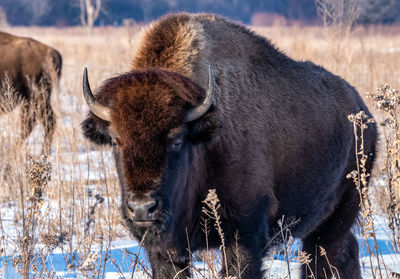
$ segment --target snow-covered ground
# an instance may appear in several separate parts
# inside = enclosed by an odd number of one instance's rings
[[[135,261],[135,256],[139,251],[139,245],[137,241],[130,240],[128,236],[125,240],[112,241],[108,250],[108,259],[106,263],[100,263],[104,258],[105,248],[102,252],[100,247],[93,246],[90,253],[97,256],[93,256],[95,260],[96,266],[101,268],[100,274],[104,274],[104,278],[131,278],[132,265]],[[64,250],[57,248],[48,255],[45,260],[46,264],[48,270],[52,270],[57,277],[62,278],[88,278],[88,271],[86,273],[79,268],[68,268],[68,263],[73,262],[74,254],[68,252],[67,246]],[[396,254],[392,251],[387,230],[383,219],[377,219],[377,238],[380,250],[382,254],[380,267],[386,266],[392,271],[400,273],[400,254]],[[265,266],[268,270],[268,278],[288,278],[287,265],[280,252],[279,256],[274,256],[275,260],[266,260]],[[11,239],[16,239],[16,235],[15,226],[13,226],[14,219],[12,207],[14,203],[10,203],[9,206],[3,206],[0,210],[4,227],[6,233],[5,237]],[[362,268],[363,278],[373,278],[372,276],[368,251],[363,238],[359,235],[360,256],[360,260]],[[12,265],[10,256],[4,257],[0,257],[0,278],[21,278]],[[293,252],[293,256],[290,263],[291,274],[292,278],[297,278],[299,270],[299,264],[296,258],[296,251],[302,246],[296,240],[291,248]],[[142,248],[139,255],[139,261],[146,261],[145,251]],[[148,278],[140,272],[135,272],[135,278]],[[14,251],[11,243],[8,247],[1,247],[9,251],[8,255]],[[377,259],[373,257],[372,261],[375,270],[377,267]],[[197,261],[196,266],[200,269],[206,265]],[[383,269],[384,278],[389,278]],[[373,245],[372,238],[369,245]],[[85,266],[82,262],[80,267]]]
[[[116,241],[111,244],[109,252],[109,257],[113,260],[108,260],[104,268],[104,275],[106,279],[117,278],[131,278],[132,263],[136,260],[131,254],[137,254],[139,249],[137,241]],[[78,269],[72,270],[68,270],[67,266],[68,262],[71,258],[71,255],[64,253],[58,248],[45,260],[49,269],[54,271],[56,276],[60,278],[87,278],[87,273],[82,272]],[[379,246],[382,252],[381,262],[381,266],[386,265],[391,271],[400,272],[400,254],[391,253],[389,239],[379,239]],[[266,262],[266,266],[268,269],[268,278],[287,278],[287,265],[285,261],[281,258]],[[368,253],[362,240],[359,240],[360,248],[360,259],[362,268],[363,278],[373,278],[370,267]],[[17,273],[11,263],[6,259],[2,257],[0,267],[0,278],[21,278]],[[299,270],[299,263],[295,258],[290,261],[291,274],[292,278],[297,278]],[[135,273],[135,278],[147,278],[140,271]],[[142,249],[138,258],[145,261],[145,253]],[[99,249],[93,249],[91,253],[98,254],[101,259]],[[373,257],[373,265],[375,270],[377,267],[377,261]],[[195,265],[201,268],[205,265],[198,261]],[[385,270],[381,270],[385,278],[391,278],[387,275]],[[118,267],[111,261],[114,260]],[[383,259],[384,265],[382,264]]]
[[[77,254],[71,251],[66,247],[59,247],[48,253],[44,253],[45,257],[43,261],[47,270],[51,270],[59,278],[88,278],[99,272],[101,278],[130,278],[133,264],[139,251],[139,244],[127,236],[126,238],[111,242],[107,248],[94,245],[87,251],[88,255]],[[58,155],[64,159],[61,165],[54,161],[54,154],[50,159],[57,169],[53,169],[53,176],[57,176],[63,181],[73,181],[85,177],[89,180],[104,179],[100,171],[102,164],[114,164],[110,152],[92,151],[87,151],[82,148],[81,152],[73,154],[66,152]],[[11,201],[0,207],[4,240],[1,248],[3,252],[0,258],[0,278],[22,278],[16,271],[12,264],[12,259],[15,259],[16,240],[21,233],[15,225],[17,203]],[[392,251],[388,233],[388,226],[384,218],[375,219],[377,241],[381,253],[380,266],[385,266],[390,270],[400,273],[400,255]],[[281,254],[274,256],[274,260],[266,259],[265,267],[268,271],[268,278],[288,278],[287,264]],[[359,235],[360,261],[362,268],[363,278],[373,278],[368,251],[363,237]],[[293,256],[290,260],[290,268],[291,278],[297,278],[299,271],[299,264],[295,252],[302,247],[298,240],[291,247]],[[41,210],[46,211],[46,206],[57,213],[58,203],[48,201]],[[141,249],[138,260],[146,262],[145,251]],[[134,278],[149,278],[140,271],[136,271]],[[202,270],[206,264],[200,262],[196,262],[197,269]],[[378,265],[377,260],[373,256],[372,263],[374,270]],[[43,244],[39,243],[35,246],[42,252],[44,248]],[[90,263],[95,264],[97,271],[90,270]],[[384,278],[389,278],[383,269]],[[368,241],[373,247],[373,239]],[[108,257],[104,255],[108,250]],[[88,267],[86,272],[84,266]],[[79,258],[78,262],[74,257]]]

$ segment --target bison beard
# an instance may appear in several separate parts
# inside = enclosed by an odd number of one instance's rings
[[[202,224],[202,203],[210,189],[216,189],[221,205],[219,212],[225,238],[227,269],[220,272],[238,277],[237,248],[242,258],[240,262],[241,278],[253,279],[262,278],[262,258],[269,250],[269,242],[279,228],[278,220],[299,220],[291,229],[292,235],[302,240],[303,250],[310,254],[313,261],[310,265],[315,278],[332,277],[328,263],[318,252],[319,245],[325,249],[330,262],[336,268],[341,278],[361,278],[357,242],[351,231],[359,212],[359,195],[352,181],[346,178],[347,174],[356,168],[353,129],[346,116],[362,110],[370,114],[356,90],[341,78],[310,62],[295,62],[273,47],[269,41],[238,25],[216,15],[183,13],[164,17],[150,26],[144,34],[131,71],[108,80],[93,95],[90,89],[86,70],[84,74],[84,94],[91,111],[82,125],[84,135],[97,144],[107,144],[112,146],[121,187],[121,211],[127,227],[135,238],[142,239],[152,266],[153,278],[186,278],[190,276],[188,247],[193,252],[207,247],[216,248],[221,244],[218,233],[211,229],[206,240]],[[373,165],[377,129],[373,124],[365,131],[364,152],[371,155],[366,166],[369,173]],[[306,279],[307,273],[303,267],[301,277]],[[214,75],[207,65],[213,65]],[[236,244],[236,231],[239,237]]]

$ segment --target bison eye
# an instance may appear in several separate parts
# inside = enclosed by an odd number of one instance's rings
[[[171,146],[172,150],[177,151],[179,151],[181,148],[183,143],[183,139],[180,137],[175,139],[174,139],[171,144]]]
[[[118,138],[114,137],[112,137],[111,140],[111,144],[114,148],[114,146],[118,146],[119,145],[119,141]]]

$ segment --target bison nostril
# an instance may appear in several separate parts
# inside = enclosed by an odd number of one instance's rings
[[[157,208],[159,203],[157,198],[156,200],[151,203],[148,208],[148,213],[152,214],[153,213],[155,212]]]
[[[132,202],[127,202],[126,204],[128,209],[133,213],[134,212],[135,204]]]

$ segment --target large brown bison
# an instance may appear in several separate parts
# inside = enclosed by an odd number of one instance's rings
[[[4,90],[4,85],[0,93],[2,104],[0,107],[0,114],[12,110],[21,103],[21,127],[22,133],[21,140],[26,139],[31,132],[38,117],[45,130],[43,146],[43,153],[48,154],[50,150],[55,124],[55,118],[50,101],[52,89],[58,81],[61,74],[62,60],[60,53],[56,50],[46,45],[32,39],[14,36],[4,32],[0,32],[0,80],[3,85],[7,82],[10,83],[13,89],[11,93]]]
[[[130,72],[109,79],[92,95],[85,69],[83,80],[83,92],[91,111],[82,125],[85,136],[95,143],[112,145],[122,191],[122,214],[128,228],[135,238],[142,239],[152,266],[153,278],[189,278],[189,253],[207,247],[219,247],[221,241],[216,231],[211,229],[206,240],[203,224],[202,202],[210,189],[215,189],[220,201],[219,213],[225,238],[227,270],[223,267],[222,273],[240,277],[237,270],[241,269],[241,278],[253,279],[262,278],[262,259],[269,247],[268,243],[276,233],[279,220],[297,220],[290,233],[303,241],[302,249],[312,256],[310,266],[316,278],[332,277],[327,261],[319,255],[319,246],[325,248],[330,262],[338,271],[341,278],[360,278],[357,241],[351,230],[359,211],[359,195],[352,180],[345,176],[356,168],[354,134],[347,116],[362,110],[369,114],[367,108],[354,88],[341,78],[310,62],[294,61],[275,48],[269,41],[238,25],[216,15],[186,13],[166,16],[151,25],[144,34]],[[365,133],[365,150],[370,156],[366,169],[371,170],[375,150],[376,128],[373,124]],[[301,277],[306,279],[307,273],[304,267]],[[236,251],[241,257],[239,269]],[[239,235],[236,249],[235,232]]]

